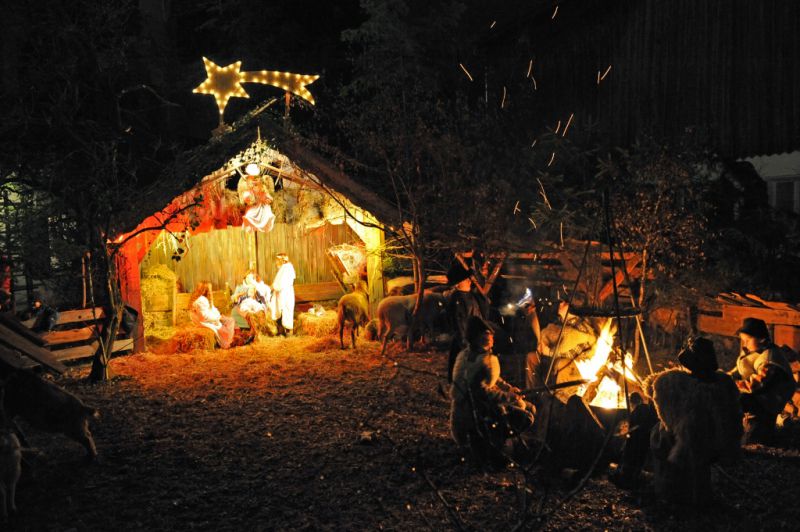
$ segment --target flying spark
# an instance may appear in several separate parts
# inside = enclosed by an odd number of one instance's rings
[[[557,15],[559,6],[557,5],[556,4],[555,9],[551,17],[551,19],[554,19],[556,16]]]
[[[496,24],[496,20],[492,22],[490,26],[490,29],[493,29]]]
[[[539,183],[540,189],[539,193],[543,199],[545,205],[549,208],[547,209],[552,210],[552,207],[548,199],[544,188],[542,183],[540,179],[537,178],[537,182]]]
[[[551,157],[547,165],[549,168],[553,162],[555,158],[555,152],[552,152]]]
[[[507,90],[505,86],[503,88],[503,94],[501,102],[501,109],[504,108],[504,104],[506,99]]]
[[[469,72],[462,63],[459,63],[459,65],[464,72],[472,83],[473,79],[473,78]]]
[[[612,65],[609,65],[606,70],[602,75],[600,78],[601,81],[604,80],[610,71],[612,67]]]
[[[513,212],[512,214],[516,215],[518,213],[522,211],[519,208],[519,201],[517,201],[514,207]]]
[[[532,70],[533,64],[533,60],[532,58],[529,62],[529,64],[527,73],[526,78],[530,78]]]
[[[533,86],[534,90],[538,90],[537,83],[535,77],[531,76],[532,82],[533,82]]]
[[[559,120],[556,127],[554,131],[554,133],[556,136],[559,132],[561,125],[561,120]]]
[[[562,134],[562,137],[565,137],[568,130],[574,117],[574,113],[571,113],[571,114],[568,119],[567,123]]]

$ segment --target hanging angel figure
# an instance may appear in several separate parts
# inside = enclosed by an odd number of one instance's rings
[[[273,199],[265,179],[260,173],[259,166],[251,162],[246,169],[246,173],[239,179],[237,190],[241,203],[247,208],[243,217],[242,226],[246,231],[254,231],[269,232],[274,228],[275,216],[271,207]]]

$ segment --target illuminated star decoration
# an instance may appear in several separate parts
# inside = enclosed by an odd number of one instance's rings
[[[241,61],[222,67],[203,56],[203,60],[207,75],[207,79],[194,89],[192,93],[199,93],[213,95],[218,105],[221,126],[223,122],[223,113],[229,99],[233,97],[249,98],[249,94],[245,90],[241,83],[257,83],[270,85],[280,88],[305,100],[313,105],[315,102],[313,97],[306,87],[318,79],[319,75],[305,75],[274,71],[240,72]]]

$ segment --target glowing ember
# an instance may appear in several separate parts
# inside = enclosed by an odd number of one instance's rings
[[[639,379],[633,371],[633,361],[630,353],[626,353],[624,357],[624,365],[619,361],[609,361],[614,339],[611,330],[612,319],[609,319],[603,326],[591,356],[585,359],[574,362],[582,377],[590,381],[590,383],[583,385],[577,390],[576,395],[583,396],[589,389],[594,389],[595,394],[589,403],[590,406],[613,409],[626,408],[625,394],[620,384],[608,374],[602,374],[606,370],[611,370],[617,375],[622,375],[631,382],[639,383]],[[596,382],[602,373],[599,384]]]
[[[592,354],[590,358],[583,360],[576,360],[575,363],[583,379],[593,381],[597,380],[597,374],[607,363],[609,355],[611,351],[613,340],[610,330],[612,320],[609,319],[604,325],[598,338]],[[583,393],[578,394],[583,396]]]
[[[620,386],[613,380],[606,376],[604,376],[597,389],[597,393],[593,400],[589,403],[592,406],[597,406],[603,408],[625,408],[625,401],[624,394]]]

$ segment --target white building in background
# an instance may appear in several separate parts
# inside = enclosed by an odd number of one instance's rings
[[[800,151],[767,156],[760,156],[744,159],[753,164],[755,169],[766,182],[770,204],[778,210],[791,211],[800,214]]]

